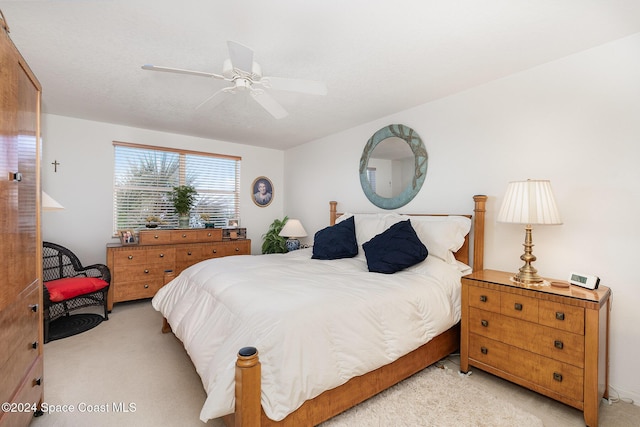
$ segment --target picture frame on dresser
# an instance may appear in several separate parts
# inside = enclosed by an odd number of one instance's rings
[[[136,235],[134,231],[134,230],[129,229],[125,229],[123,230],[119,230],[118,233],[120,240],[121,244],[125,245],[129,245],[136,244]]]

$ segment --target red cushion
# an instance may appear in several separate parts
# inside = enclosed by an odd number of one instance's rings
[[[50,300],[53,302],[58,302],[70,299],[80,295],[91,293],[99,290],[107,286],[107,282],[99,278],[89,277],[77,277],[73,278],[65,278],[46,282],[45,284],[50,295]]]

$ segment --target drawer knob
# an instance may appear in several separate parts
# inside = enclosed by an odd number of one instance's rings
[[[185,234],[183,234],[182,237],[185,238],[188,236]]]
[[[481,347],[481,353],[485,355],[488,354],[488,349],[485,347]]]
[[[33,312],[37,312],[39,307],[39,305],[37,304],[31,304],[30,306],[29,304],[29,309]]]
[[[154,235],[154,239],[159,239],[159,235],[155,234],[157,235]]]
[[[212,253],[216,254],[217,253],[217,249],[213,249],[212,252]]]
[[[235,250],[236,252],[240,251],[240,248],[236,247]]]
[[[42,384],[42,379],[43,378],[39,377],[33,380],[33,386],[41,386]]]
[[[147,285],[146,283],[144,286],[145,289],[148,289],[149,287],[148,283]]]
[[[563,342],[559,340],[555,340],[554,343],[554,347],[561,350],[563,349]]]
[[[563,378],[562,374],[558,373],[559,372],[554,372],[553,374],[553,378],[555,381],[562,382]]]
[[[483,302],[487,302],[488,299],[486,295],[481,295],[480,297],[480,301]]]
[[[146,268],[144,271],[145,274],[148,274],[149,272],[148,268],[147,270]]]
[[[34,342],[31,344],[31,348],[33,349],[37,349],[38,347],[38,342],[36,342],[38,341]]]
[[[162,253],[158,256],[161,258],[164,258],[165,255]]]
[[[562,312],[556,312],[555,316],[556,318],[556,320],[564,321],[565,319],[565,314]]]
[[[486,320],[481,320],[481,325],[484,327],[488,327],[488,321]]]
[[[133,255],[129,255],[128,258],[130,260],[134,259],[133,258]]]
[[[191,256],[192,254],[192,252],[190,251],[186,253],[188,254],[186,255]]]
[[[210,232],[206,235],[209,237],[213,236],[212,235]]]
[[[515,303],[514,305],[514,309],[518,311],[522,311],[523,307],[522,304],[518,303]]]

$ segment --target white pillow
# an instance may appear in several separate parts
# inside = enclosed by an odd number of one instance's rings
[[[336,224],[353,216],[354,218],[356,237],[357,242],[360,247],[365,243],[377,235],[385,231],[388,227],[386,224],[386,219],[389,214],[382,213],[362,214],[345,213],[336,220]]]
[[[385,229],[398,222],[409,219],[416,233],[420,239],[427,248],[430,255],[435,256],[450,264],[456,264],[454,253],[461,248],[464,243],[465,236],[469,233],[471,226],[471,220],[463,216],[411,216],[407,215],[389,214],[386,219]]]

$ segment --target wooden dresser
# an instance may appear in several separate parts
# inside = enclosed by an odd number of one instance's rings
[[[0,269],[0,404],[0,427],[28,426],[43,400],[42,305],[41,262],[42,250],[40,223],[40,85],[26,63],[9,38],[3,21],[0,17],[0,234],[0,257],[2,261]]]
[[[611,289],[601,286],[594,291],[574,286],[569,288],[516,284],[510,280],[511,273],[488,270],[483,270],[462,278],[461,371],[466,373],[471,365],[581,410],[587,426],[594,427],[598,425],[598,409],[601,397],[608,397],[608,330]]]
[[[172,270],[175,276],[188,267],[206,259],[235,255],[249,255],[251,251],[251,239],[223,240],[221,229],[207,228],[203,229],[140,230],[137,245],[107,244],[107,264],[113,274],[109,291],[108,306],[110,311],[114,303],[152,297],[163,286],[165,271]]]

